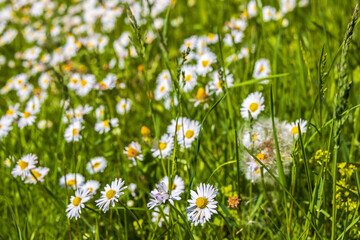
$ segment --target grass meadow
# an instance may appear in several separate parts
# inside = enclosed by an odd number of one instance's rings
[[[358,1],[351,0],[127,0],[40,0],[0,0],[0,239],[280,239],[329,239],[333,240],[360,239],[360,177],[359,173],[360,95],[360,34],[358,28]]]

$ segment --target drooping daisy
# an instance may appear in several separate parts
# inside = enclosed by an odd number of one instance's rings
[[[103,119],[105,115],[105,107],[102,105],[100,106],[97,108],[96,108],[95,112],[97,120],[99,121]]]
[[[80,134],[80,131],[84,128],[81,125],[80,121],[76,121],[72,123],[71,123],[65,131],[64,137],[67,142],[75,141],[76,142],[83,138],[82,137]]]
[[[262,59],[257,60],[255,64],[253,76],[256,79],[265,78],[269,76],[271,70],[270,68],[270,64],[268,59],[266,59],[262,58]],[[261,82],[266,84],[268,81],[269,80],[265,80]]]
[[[83,189],[83,191],[89,191],[88,195],[92,196],[96,194],[96,192],[100,186],[100,183],[98,181],[92,180],[88,180],[86,183],[81,186],[81,189]]]
[[[121,114],[121,115],[125,114],[125,113],[130,111],[131,106],[131,102],[130,99],[121,99],[117,105],[116,106],[117,113]]]
[[[67,207],[66,211],[64,212],[67,212],[67,217],[71,219],[71,218],[75,217],[75,219],[79,218],[81,213],[81,208],[83,208],[85,207],[84,203],[88,201],[90,198],[89,194],[89,190],[78,189],[75,193],[75,196],[71,196],[70,199],[70,203]]]
[[[110,130],[110,126],[113,127],[117,127],[118,125],[118,120],[117,118],[113,118],[113,119],[101,121],[95,124],[95,130],[100,133],[100,134],[109,132]]]
[[[184,192],[185,188],[184,182],[182,178],[177,175],[176,175],[174,179],[173,180],[171,188],[171,196],[179,196]],[[170,189],[169,184],[169,180],[168,176],[165,176],[161,181],[165,183],[167,185],[168,189]]]
[[[159,184],[156,184],[156,188],[150,192],[150,201],[147,205],[147,206],[150,210],[157,206],[164,204],[166,204],[167,201],[169,201],[169,203],[173,205],[174,203],[173,199],[174,200],[180,200],[181,198],[177,195],[169,195],[169,190],[166,184],[162,181],[161,180]]]
[[[158,157],[162,156],[164,158],[170,155],[173,149],[173,137],[167,134],[164,134],[161,138],[158,145],[155,148],[151,149],[153,157]]]
[[[115,88],[116,79],[117,79],[116,75],[111,73],[109,73],[104,79],[95,85],[95,88],[98,89],[103,90],[107,90]]]
[[[192,222],[196,227],[200,223],[202,226],[206,222],[210,220],[212,214],[217,214],[216,207],[217,209],[217,201],[213,200],[217,196],[218,192],[214,187],[209,184],[201,184],[197,188],[197,192],[191,190],[191,199],[189,200],[190,206],[186,208],[187,212],[188,220]]]
[[[307,122],[306,120],[298,119],[296,121],[286,125],[287,129],[292,133],[295,139],[297,139],[299,132],[298,124],[299,125],[300,125],[301,134],[304,134],[306,131]]]
[[[25,183],[35,184],[38,182],[44,182],[44,177],[48,174],[49,170],[49,168],[43,167],[38,167],[36,168],[31,170],[31,172],[32,174],[27,175],[26,180],[25,178]]]
[[[264,110],[265,106],[263,105],[264,101],[264,99],[261,92],[255,92],[250,94],[244,99],[241,109],[241,114],[244,119],[248,120],[249,118],[249,111],[251,114],[252,118],[256,119],[260,113],[261,112]]]
[[[98,173],[99,172],[103,172],[107,165],[107,162],[104,157],[94,157],[96,158],[92,158],[87,164],[87,170],[88,170],[90,174]]]
[[[188,92],[192,90],[195,86],[197,83],[197,77],[196,70],[195,66],[187,65],[181,69],[182,73],[180,75],[180,87],[182,87],[184,92]],[[183,72],[184,74],[184,75],[182,74]]]
[[[65,186],[65,185],[74,189],[81,187],[84,181],[84,177],[80,174],[76,173],[77,174],[70,173],[68,174],[66,174],[66,176],[61,177],[59,183],[61,186]]]
[[[7,136],[8,132],[12,129],[11,125],[12,121],[11,118],[9,118],[5,116],[3,116],[2,118],[1,116],[0,123],[0,138]]]
[[[155,210],[151,212],[152,218],[153,219],[151,219],[153,223],[157,223],[159,227],[161,227],[165,220],[164,219],[163,214],[161,214],[159,207],[155,207],[154,209]],[[169,206],[165,206],[163,209],[163,212],[165,216],[166,220],[168,220],[169,208]]]
[[[206,102],[208,101],[210,93],[209,92],[209,88],[207,85],[204,89],[203,87],[198,88],[198,90],[194,99],[190,99],[190,101],[195,102],[194,105],[196,107],[200,105],[201,103],[205,103],[204,107],[206,108],[208,106]]]
[[[176,122],[176,119],[171,120],[171,124],[168,126],[167,131],[167,132],[171,137],[175,136],[175,134],[176,132],[178,136],[179,135],[179,131],[183,128],[182,127],[185,123],[185,122],[189,120],[185,117],[180,117]]]
[[[180,145],[186,148],[190,148],[192,144],[192,143],[197,137],[199,133],[200,127],[200,125],[198,121],[192,120],[187,120],[189,121],[185,121],[184,124],[179,132],[177,136],[177,139]]]
[[[205,52],[199,57],[197,65],[197,71],[198,75],[204,76],[209,72],[212,70],[211,65],[212,64],[216,62],[216,58],[215,54],[209,51],[208,51],[206,52]]]
[[[125,149],[123,153],[127,155],[128,159],[133,161],[133,164],[136,165],[136,159],[140,160],[141,161],[143,160],[143,156],[141,152],[141,147],[139,143],[133,141],[133,142],[130,143],[129,146],[125,147]]]
[[[218,72],[214,72],[214,74],[212,74],[212,81],[209,82],[209,90],[217,95],[218,95],[223,91],[224,83],[225,85],[224,81],[219,78],[219,76]],[[228,87],[229,87],[233,86],[233,82],[234,80],[232,74],[230,74],[227,70],[226,72],[226,82]]]
[[[103,191],[101,191],[102,196],[101,197],[101,198],[95,201],[97,203],[97,207],[103,211],[104,213],[108,211],[110,204],[113,208],[115,206],[115,202],[118,202],[119,197],[125,193],[121,192],[128,187],[127,186],[123,187],[124,185],[124,180],[123,182],[121,178],[120,179],[116,179],[111,183],[111,187],[108,183]]]
[[[15,167],[14,167],[12,171],[12,175],[16,178],[17,176],[21,176],[21,179],[24,180],[26,176],[27,176],[30,174],[30,170],[34,169],[37,162],[37,156],[33,154],[28,154],[24,156],[17,162],[17,163]]]

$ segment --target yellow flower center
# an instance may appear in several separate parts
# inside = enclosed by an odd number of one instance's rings
[[[93,188],[92,187],[88,187],[87,190],[89,190],[89,193],[92,193],[93,192]]]
[[[87,81],[83,79],[82,79],[80,83],[82,87],[86,86],[87,85]]]
[[[294,126],[291,130],[291,132],[294,134],[292,135],[297,135],[299,131],[298,127],[296,126]]]
[[[13,109],[10,109],[6,111],[6,115],[13,115],[14,111]]]
[[[81,202],[82,199],[80,197],[76,196],[73,200],[72,204],[77,207]]]
[[[197,92],[196,99],[201,102],[205,102],[208,95],[207,96],[206,92],[204,88],[199,88]]]
[[[192,137],[193,137],[194,133],[194,131],[192,130],[187,130],[186,134],[185,132],[185,137],[189,139]]]
[[[72,180],[68,180],[66,183],[67,185],[73,187],[71,186],[75,186],[76,182],[76,180],[74,179],[70,179]]]
[[[78,131],[75,127],[72,131],[73,136],[74,136],[78,135]]]
[[[165,90],[165,86],[163,86],[160,88],[160,92],[163,92]]]
[[[190,74],[186,76],[185,79],[188,83],[190,81],[192,77],[191,74]]]
[[[107,85],[102,81],[100,82],[99,83],[99,84],[102,88],[107,89]]]
[[[131,147],[128,147],[127,154],[128,157],[135,157],[138,153],[139,152],[135,149]]]
[[[32,179],[35,180],[34,175],[36,178],[37,179],[38,179],[42,176],[41,175],[38,171],[34,170],[32,170],[32,172],[34,176],[33,177],[32,175]]]
[[[27,168],[29,163],[22,160],[21,159],[18,163],[19,166],[21,170],[23,170]]]
[[[259,70],[260,73],[262,73],[265,69],[262,65]]]
[[[159,145],[160,150],[164,150],[166,148],[167,144],[168,143],[163,142],[162,141]]]
[[[126,103],[125,103],[120,106],[124,109],[126,108]]]
[[[201,208],[199,209],[204,209],[207,205],[208,201],[207,199],[203,197],[199,197],[196,201],[195,203],[197,207]]]
[[[254,112],[258,109],[259,105],[258,103],[254,102],[255,103],[251,103],[249,107],[249,110],[252,112]]]
[[[109,200],[115,196],[116,192],[117,191],[115,191],[111,189],[107,191],[106,194],[107,199]]]
[[[96,163],[91,166],[95,169],[97,168],[102,164],[100,162],[96,162]]]
[[[188,41],[186,44],[186,47],[190,47],[191,45],[190,41],[189,43]]]
[[[168,78],[168,75],[164,75],[163,78],[166,79]]]
[[[209,36],[208,37],[210,40],[214,39],[215,35],[216,34],[211,33],[207,35]]]
[[[204,68],[208,66],[209,65],[209,61],[208,60],[204,60],[200,63],[202,63],[202,65]]]
[[[142,126],[141,129],[141,133],[142,135],[146,135],[150,134],[150,129],[148,127],[144,126]]]
[[[71,81],[71,82],[75,84],[79,81],[77,80],[79,79],[73,78],[69,80]]]
[[[252,138],[254,141],[258,139],[258,137],[255,133],[252,137]]]
[[[224,84],[225,83],[221,80],[219,80],[217,84],[217,88],[220,89],[221,89]]]
[[[30,117],[31,115],[31,113],[25,111],[24,114],[24,118],[26,119]]]
[[[103,124],[105,128],[111,127],[110,126],[109,120],[105,120],[104,122],[103,120]]]
[[[176,131],[178,132],[182,126],[183,125],[178,124],[177,126],[177,130]]]

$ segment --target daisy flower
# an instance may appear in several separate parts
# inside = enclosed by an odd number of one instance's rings
[[[296,121],[286,125],[287,129],[292,133],[295,139],[297,139],[299,131],[298,126],[299,125],[300,125],[300,129],[302,134],[306,132],[307,121],[306,120],[298,119]]]
[[[266,22],[270,22],[268,21],[273,20],[275,19],[276,9],[272,7],[268,6],[264,6],[262,10],[263,12],[263,21]]]
[[[117,113],[121,114],[121,115],[125,114],[125,113],[130,111],[131,105],[131,101],[128,99],[121,99],[117,105],[116,106]]]
[[[141,162],[143,159],[143,155],[141,153],[141,147],[139,143],[133,141],[133,142],[130,143],[129,146],[125,147],[125,149],[123,153],[127,155],[128,159],[133,161],[133,164],[136,165],[136,159],[140,160]]]
[[[170,83],[171,81],[171,76],[169,71],[168,70],[164,70],[158,75],[157,79],[157,83],[162,83],[160,82],[166,81]]]
[[[207,85],[204,89],[203,87],[198,88],[197,94],[196,94],[195,98],[190,100],[190,101],[195,102],[194,105],[196,107],[200,105],[202,103],[206,103],[208,101],[209,97],[209,88]],[[207,104],[204,104],[205,108],[207,107]]]
[[[209,184],[201,184],[197,188],[197,192],[191,190],[191,199],[189,200],[190,206],[186,208],[187,212],[188,220],[192,222],[196,227],[200,223],[202,226],[206,222],[210,220],[212,214],[217,214],[216,207],[217,209],[217,203],[214,199],[218,193],[217,189]]]
[[[200,56],[198,60],[197,67],[196,65],[198,75],[204,76],[209,72],[212,70],[211,65],[212,63],[216,62],[216,58],[215,54],[209,51],[207,51]]]
[[[159,142],[158,147],[151,149],[153,157],[158,157],[162,156],[164,158],[170,155],[173,149],[173,137],[167,134],[164,134],[161,138]]]
[[[166,98],[169,94],[171,89],[171,85],[169,81],[162,81],[157,83],[157,86],[154,93],[155,93],[155,98],[156,100],[160,100]]]
[[[177,195],[169,195],[169,190],[167,184],[162,181],[161,180],[159,184],[156,184],[156,188],[150,192],[150,201],[147,205],[147,206],[150,210],[157,206],[164,204],[166,204],[166,201],[169,201],[170,204],[174,205],[174,201],[172,200],[180,200],[181,198]]]
[[[184,192],[185,188],[184,182],[182,178],[177,175],[176,175],[174,179],[173,180],[171,188],[171,195],[174,196],[179,196]],[[165,176],[161,181],[165,183],[167,185],[168,189],[170,189],[169,184],[169,180],[168,176]]]
[[[192,120],[186,120],[183,125],[182,128],[177,136],[177,139],[180,145],[186,148],[190,148],[192,143],[197,137],[199,133],[200,127],[200,125],[198,121]]]
[[[182,128],[182,127],[186,121],[190,120],[185,117],[180,117],[176,122],[176,119],[171,120],[171,124],[169,125],[167,129],[167,133],[172,137],[175,136],[175,133],[179,134],[179,132]]]
[[[91,74],[84,74],[81,79],[77,89],[76,88],[76,93],[80,96],[84,96],[88,94],[90,92],[94,85],[96,81],[95,78],[95,76]]]
[[[80,174],[76,173],[77,174],[70,173],[68,174],[66,174],[66,176],[61,177],[59,183],[61,186],[65,186],[65,185],[74,189],[74,190],[82,185],[84,181],[84,177]]]
[[[193,50],[195,49],[198,38],[197,36],[192,36],[184,40],[184,44],[180,47],[180,51],[182,52],[187,51],[187,48],[191,48],[189,49]]]
[[[84,106],[80,106],[82,105],[77,106],[75,110],[74,111],[74,121],[78,121],[81,122],[83,121],[83,117],[90,112],[93,108],[94,107],[92,107],[87,104]]]
[[[125,193],[121,192],[128,187],[127,186],[123,187],[124,185],[124,180],[123,182],[121,178],[120,179],[116,179],[111,183],[111,187],[108,183],[103,191],[101,191],[102,196],[101,197],[101,198],[95,201],[97,204],[98,209],[102,209],[104,213],[108,211],[110,205],[115,206],[115,202],[118,202],[119,197]]]
[[[7,109],[6,114],[5,116],[13,121],[14,120],[17,118],[18,114],[17,115],[20,104],[18,103],[12,106],[9,106],[8,111]]]
[[[1,117],[0,122],[0,138],[7,136],[8,132],[12,129],[11,123],[12,125],[12,120],[6,116],[2,116],[4,117]]]
[[[255,2],[255,0],[251,0],[248,4],[247,9],[247,14],[249,18],[253,18],[252,17],[256,16],[257,12],[256,0]]]
[[[269,76],[270,72],[270,64],[268,59],[264,59],[264,58],[256,61],[254,69],[253,77],[256,79],[265,78]],[[266,84],[268,81],[269,80],[265,80],[261,82]]]
[[[31,126],[35,121],[36,117],[32,112],[28,111],[23,111],[25,112],[18,112],[18,114],[20,117],[19,122],[18,120],[18,125],[20,129],[24,128],[26,126]]]
[[[98,121],[99,121],[104,118],[105,112],[105,107],[102,105],[98,107],[95,111],[96,117]]]
[[[75,217],[75,219],[79,218],[81,213],[81,208],[83,208],[85,207],[84,203],[88,201],[90,198],[88,189],[87,191],[82,190],[84,189],[79,189],[75,192],[75,196],[71,196],[70,199],[70,203],[67,207],[66,211],[64,212],[67,212],[67,217],[71,219],[71,218]]]
[[[80,121],[75,121],[69,125],[65,131],[64,137],[67,142],[75,141],[76,142],[83,138],[82,137],[80,134],[80,131],[84,128],[81,125]]]
[[[110,130],[110,126],[113,127],[117,127],[118,125],[118,120],[117,118],[113,118],[113,119],[101,121],[95,124],[95,131],[99,132],[100,134],[109,132]]]
[[[99,172],[103,172],[107,165],[107,162],[104,157],[94,157],[96,158],[92,158],[87,164],[87,169],[90,174],[98,173]]]
[[[27,176],[30,174],[30,170],[34,169],[37,162],[37,156],[33,154],[28,154],[24,156],[17,162],[17,163],[15,167],[14,167],[12,171],[12,175],[16,178],[17,176],[21,176],[21,179],[24,180],[26,176]]]
[[[48,174],[49,170],[49,168],[43,167],[38,167],[30,171],[33,175],[30,174],[26,177],[25,182],[25,183],[36,184],[38,180],[38,182],[44,182],[44,177]],[[36,180],[35,178],[36,176]]]
[[[38,83],[41,89],[45,90],[49,87],[50,81],[51,78],[50,78],[49,74],[45,72],[44,74],[43,72],[39,78]]]
[[[188,92],[192,90],[196,85],[197,84],[197,80],[196,67],[194,66],[189,65],[185,65],[181,70],[184,74],[184,76],[181,72],[180,77],[180,85],[183,89],[184,92]]]
[[[75,73],[70,77],[69,82],[67,85],[68,88],[72,90],[74,90],[78,89],[80,84],[81,78],[79,73]]]
[[[261,92],[256,92],[249,94],[243,101],[241,109],[240,109],[242,117],[247,120],[249,119],[249,111],[251,114],[252,118],[256,119],[260,113],[261,112],[264,110],[265,106],[263,105],[264,101],[264,99]]]
[[[96,192],[100,186],[100,183],[98,181],[92,180],[88,180],[86,183],[81,186],[81,189],[84,191],[89,191],[89,193],[87,193],[91,196],[95,195]]]
[[[95,85],[95,89],[106,90],[115,88],[116,79],[117,79],[116,75],[114,74],[109,73],[104,79]]]

